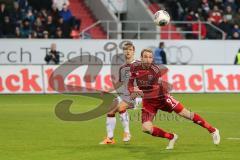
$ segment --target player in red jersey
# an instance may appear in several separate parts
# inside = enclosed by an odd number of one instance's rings
[[[212,134],[214,144],[218,145],[220,142],[220,137],[219,130],[213,127],[205,120],[199,115],[186,109],[186,108],[169,94],[168,90],[168,86],[162,85],[163,81],[162,82],[161,76],[166,73],[166,69],[164,66],[160,66],[153,64],[153,54],[151,49],[144,49],[141,53],[141,61],[138,61],[132,64],[130,69],[131,75],[128,85],[128,89],[133,99],[139,95],[143,97],[142,120],[142,128],[143,132],[150,134],[153,136],[165,138],[169,139],[169,143],[166,149],[173,149],[175,143],[178,138],[176,134],[167,132],[160,128],[154,126],[152,122],[158,110],[169,112],[174,112],[183,117],[190,120],[208,130],[208,132]],[[134,82],[136,82],[138,89],[134,86]]]

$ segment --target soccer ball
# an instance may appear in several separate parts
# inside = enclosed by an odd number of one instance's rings
[[[156,25],[160,26],[164,26],[168,24],[169,24],[170,20],[170,16],[168,12],[164,10],[161,10],[157,11],[154,15],[154,21]]]

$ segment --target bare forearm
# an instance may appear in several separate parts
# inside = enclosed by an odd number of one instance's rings
[[[123,82],[118,82],[112,86],[114,87],[109,89],[105,92],[113,92],[114,91],[123,85]]]

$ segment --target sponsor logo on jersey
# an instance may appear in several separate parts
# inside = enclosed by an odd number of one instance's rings
[[[151,81],[153,80],[153,75],[148,75],[148,80]]]

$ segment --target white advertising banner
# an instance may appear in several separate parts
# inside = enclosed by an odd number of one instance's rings
[[[61,63],[75,57],[79,56],[81,62],[81,56],[86,55],[92,55],[97,57],[102,60],[104,64],[111,64],[112,57],[117,54],[123,54],[122,46],[124,41],[122,40],[59,40],[51,39],[47,40],[13,39],[0,39],[0,64],[45,64],[44,58],[46,54],[50,51],[50,46],[53,42],[57,44],[57,50],[60,51],[60,59]],[[165,44],[165,52],[166,50],[168,64],[228,64],[233,64],[236,55],[240,47],[239,41],[231,40],[226,41],[222,40],[201,40],[203,41],[195,40],[164,40]],[[135,59],[140,59],[140,53],[143,48],[151,48],[154,50],[159,44],[160,40],[131,40],[136,47]]]
[[[0,68],[0,94],[14,94],[29,93],[33,94],[46,93],[82,93],[95,92],[101,90],[105,90],[113,87],[111,76],[111,69],[110,65],[104,65],[98,74],[86,74],[87,66],[82,66],[67,74],[65,80],[62,74],[57,74],[54,72],[58,66],[50,65],[2,65]],[[162,78],[172,84],[173,88],[172,92],[177,93],[202,93],[207,92],[207,93],[230,92],[240,93],[240,66],[230,66],[211,65],[203,66],[199,65],[189,66],[176,66],[168,65],[169,72]],[[55,85],[53,90],[53,88],[51,84]],[[114,75],[115,78],[118,75]],[[117,78],[113,79],[117,81]]]

